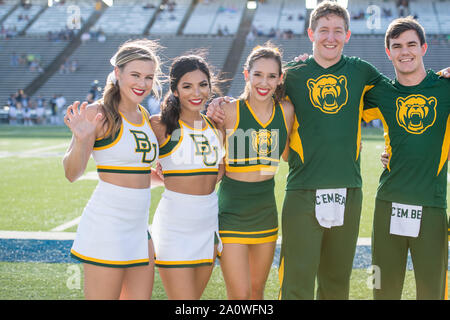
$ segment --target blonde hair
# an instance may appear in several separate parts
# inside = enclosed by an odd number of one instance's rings
[[[161,73],[160,65],[160,61],[156,53],[160,47],[156,42],[146,39],[139,39],[137,40],[129,40],[121,45],[110,61],[113,66],[123,70],[126,64],[135,60],[145,60],[152,61],[155,65],[155,70],[152,89],[153,94],[159,99],[161,95],[161,85],[159,77]],[[105,127],[106,137],[113,137],[120,129],[122,121],[119,111],[119,104],[121,100],[120,88],[113,71],[108,76],[106,85],[104,89],[103,96],[99,102],[103,110],[105,120],[103,124]]]

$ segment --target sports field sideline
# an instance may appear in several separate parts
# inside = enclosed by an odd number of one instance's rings
[[[0,204],[2,208],[0,215],[0,292],[0,299],[83,299],[82,287],[75,290],[69,289],[67,281],[71,276],[70,270],[81,270],[80,265],[69,257],[69,251],[76,231],[78,220],[86,203],[97,183],[94,163],[90,162],[83,178],[72,184],[65,179],[61,161],[65,150],[70,140],[70,131],[64,127],[38,127],[8,126],[0,125],[0,189]],[[371,291],[367,284],[369,275],[367,269],[371,266],[370,247],[371,226],[374,201],[379,176],[382,170],[379,158],[384,146],[381,129],[363,128],[362,168],[364,197],[358,245],[354,263],[351,299],[371,299]],[[225,299],[226,295],[219,266],[214,271],[203,298],[208,299]],[[266,288],[266,299],[276,299],[278,291],[277,267],[282,230],[281,230],[273,266]],[[287,169],[287,164],[283,162],[276,176],[276,191],[277,205],[281,213]],[[404,295],[404,299],[414,299],[416,294],[411,261],[409,261]],[[152,218],[164,187],[154,187],[152,191],[152,201],[149,225]],[[165,299],[164,290],[156,272],[153,299]]]

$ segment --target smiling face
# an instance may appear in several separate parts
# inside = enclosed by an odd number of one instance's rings
[[[120,89],[121,99],[134,104],[140,104],[145,97],[152,91],[155,69],[155,63],[150,60],[133,60],[124,65],[122,68],[115,67],[115,73]]]
[[[341,57],[344,45],[349,41],[350,35],[350,30],[346,31],[345,22],[343,18],[333,14],[329,14],[318,19],[317,24],[314,30],[310,28],[308,30],[309,39],[313,42],[313,55],[317,63],[323,67],[328,67],[338,62]]]
[[[259,100],[264,100],[271,99],[278,85],[282,84],[281,83],[280,67],[278,63],[275,59],[265,58],[261,58],[253,62],[251,70],[244,70],[245,78],[250,88],[250,97]]]
[[[177,85],[177,89],[173,94],[180,99],[181,110],[186,109],[190,111],[201,111],[206,103],[210,96],[211,90],[207,75],[199,69],[189,72],[188,72],[181,77]]]
[[[389,48],[386,48],[386,52],[394,67],[398,78],[409,76],[425,72],[423,61],[423,57],[427,50],[427,44],[425,43],[421,46],[419,36],[415,30],[407,30],[394,39],[390,38]]]

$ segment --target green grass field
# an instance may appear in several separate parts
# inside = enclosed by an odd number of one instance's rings
[[[71,134],[66,127],[21,127],[0,126],[0,208],[0,231],[50,231],[59,226],[80,216],[97,182],[91,179],[83,179],[71,184],[65,179],[62,164],[62,156],[70,141]],[[0,299],[83,299],[82,282],[79,288],[68,288],[67,282],[74,268],[79,268],[82,277],[82,268],[80,264],[22,263],[0,262]],[[370,237],[375,194],[382,169],[380,162],[380,155],[384,148],[384,142],[381,131],[377,129],[363,129],[363,146],[361,157],[364,198],[359,237]],[[372,299],[371,291],[367,285],[368,273],[363,269],[355,269],[352,276],[351,299]],[[220,268],[216,267],[202,299],[227,299]],[[284,189],[287,172],[287,165],[283,161],[276,176],[276,193],[277,203],[280,213],[284,195]],[[278,292],[278,278],[277,269],[273,268],[268,281],[266,291],[266,299],[276,299]],[[407,271],[403,299],[415,299],[415,285],[412,271]],[[167,299],[157,272],[156,271],[153,299]],[[152,189],[151,221],[162,192],[162,186]],[[95,170],[94,160],[90,160],[85,177],[89,177]],[[65,230],[65,232],[76,232],[76,225]]]

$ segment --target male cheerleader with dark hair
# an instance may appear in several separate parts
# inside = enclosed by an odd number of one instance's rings
[[[376,198],[372,240],[373,265],[379,268],[380,285],[373,290],[375,299],[401,299],[408,252],[408,248],[411,253],[416,281],[417,299],[447,299],[448,247],[448,226],[446,209],[447,189],[447,163],[450,144],[450,80],[444,78],[430,70],[426,71],[423,61],[427,46],[423,27],[411,17],[395,19],[387,29],[385,37],[386,52],[394,67],[396,74],[396,80],[385,79],[364,96],[364,119],[368,121],[378,118],[382,120],[384,128],[386,148],[389,158],[386,168],[381,176]]]

